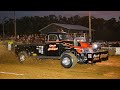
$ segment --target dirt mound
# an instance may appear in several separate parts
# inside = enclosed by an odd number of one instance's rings
[[[15,63],[19,62],[15,60],[17,60],[17,58],[14,52],[10,51],[8,51],[6,46],[4,45],[0,45],[0,63]]]

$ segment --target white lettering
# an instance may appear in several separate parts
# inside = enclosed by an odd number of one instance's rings
[[[52,50],[56,51],[54,50],[58,50],[58,48],[48,48],[48,51]]]
[[[101,53],[100,58],[105,58],[109,55],[107,54],[102,54]]]
[[[35,49],[37,49],[39,53],[43,54],[43,46],[37,46],[37,48]]]

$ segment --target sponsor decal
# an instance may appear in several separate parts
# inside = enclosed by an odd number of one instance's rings
[[[37,46],[37,48],[35,49],[37,49],[39,53],[43,54],[43,46]]]
[[[107,54],[102,54],[101,53],[100,58],[105,58],[109,55]]]
[[[98,55],[94,54],[93,59],[95,60],[99,60],[99,53]]]
[[[88,58],[92,58],[92,54],[88,54]]]
[[[54,51],[58,50],[58,46],[57,48],[56,45],[51,45],[50,43],[48,50],[49,51],[53,50]]]

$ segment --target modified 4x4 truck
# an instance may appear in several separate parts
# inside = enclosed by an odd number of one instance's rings
[[[62,32],[64,33],[54,32],[50,32],[52,33],[48,33],[45,38],[45,42],[44,43],[36,44],[27,44],[15,45],[15,53],[18,55],[20,63],[25,61],[27,56],[34,56],[40,59],[43,58],[47,58],[58,59],[60,60],[60,64],[65,68],[69,68],[73,67],[78,63],[94,63],[98,61],[108,60],[108,51],[102,50],[99,48],[98,48],[96,44],[94,45],[87,43],[84,37],[74,37],[73,39],[69,37],[69,34]]]

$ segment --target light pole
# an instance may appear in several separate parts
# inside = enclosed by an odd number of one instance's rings
[[[4,22],[7,17],[4,18],[0,20],[2,20],[3,32],[3,40],[5,36],[4,27]]]
[[[5,36],[4,29],[4,21],[2,22],[3,30],[3,40],[4,38],[4,34]]]
[[[14,13],[14,28],[15,32],[14,30],[15,36],[15,40],[16,38],[16,21],[15,10]]]

